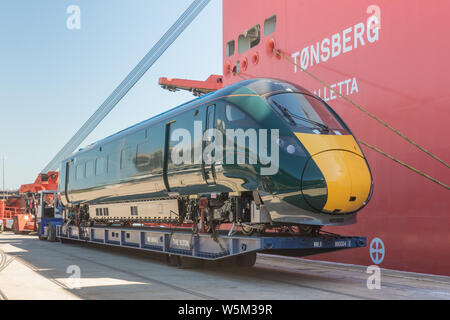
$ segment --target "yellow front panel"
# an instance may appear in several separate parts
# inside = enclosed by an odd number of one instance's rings
[[[367,199],[369,195],[371,187],[371,178],[369,169],[365,160],[359,157],[347,152],[343,152],[344,157],[348,168],[349,175],[351,176],[352,188],[351,195],[356,197],[356,201],[350,202],[347,208],[348,211],[354,211],[360,208]]]
[[[298,133],[294,133],[297,137],[305,147],[310,154],[312,156],[320,152],[328,150],[347,150],[358,154],[363,157],[362,151],[360,149],[353,136],[351,135],[330,135],[316,134]]]
[[[327,201],[323,209],[325,211],[333,212],[337,209],[345,212],[351,195],[351,178],[349,174],[343,153],[347,153],[344,151],[330,151],[321,153],[312,158],[321,171],[325,179],[327,186],[327,195],[328,193]]]
[[[333,212],[337,210],[342,213],[354,211],[362,207],[369,195],[371,186],[371,178],[369,169],[361,151],[352,135],[325,135],[296,133],[296,135],[311,155],[313,160],[321,171],[326,181],[328,198],[322,211]]]

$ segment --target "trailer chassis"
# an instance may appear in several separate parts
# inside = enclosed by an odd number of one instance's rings
[[[234,258],[250,257],[244,265],[248,266],[253,265],[257,252],[300,257],[340,250],[362,247],[366,247],[366,237],[349,237],[330,234],[322,234],[312,237],[272,234],[256,236],[231,235],[224,233],[209,234],[205,233],[194,233],[189,230],[177,230],[165,228],[145,228],[101,227],[84,227],[68,225],[55,225],[56,237],[62,242],[69,240],[119,247],[128,248],[165,254],[176,259],[193,260],[222,260]]]

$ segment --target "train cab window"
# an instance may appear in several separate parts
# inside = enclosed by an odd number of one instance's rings
[[[105,159],[101,157],[102,158],[97,158],[95,162],[95,175],[98,176],[99,176],[105,173],[105,163],[106,163]]]
[[[260,43],[261,33],[261,27],[259,24],[249,29],[240,35],[238,39],[238,50],[239,54],[241,54],[250,49],[254,47]]]
[[[267,36],[275,32],[276,30],[277,19],[276,15],[273,15],[265,20],[264,25],[264,36]]]
[[[230,105],[226,105],[225,111],[227,120],[231,122],[232,121],[236,121],[245,119],[245,114],[236,108]]]
[[[229,41],[226,46],[226,56],[229,57],[233,56],[235,52],[235,41],[233,40],[231,41]]]
[[[130,147],[129,148],[123,149],[121,153],[121,157],[120,168],[122,169],[126,169],[132,167],[133,161],[136,154],[135,149]]]
[[[95,172],[94,160],[93,162],[92,160],[87,162],[86,163],[86,176],[87,178],[90,177],[94,176]]]
[[[76,166],[76,179],[79,180],[84,178],[85,176],[85,164],[80,164]]]
[[[151,147],[150,142],[145,142],[137,145],[136,158],[136,166],[139,167],[149,166],[150,164],[150,159]]]
[[[349,134],[342,122],[337,118],[326,104],[318,99],[310,95],[298,93],[280,93],[272,96],[268,99],[275,111],[294,127],[296,131],[310,133],[338,135]]]

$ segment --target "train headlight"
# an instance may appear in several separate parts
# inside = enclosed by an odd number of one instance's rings
[[[277,138],[277,143],[282,151],[286,152],[291,155],[301,156],[305,156],[305,153],[301,147],[298,142],[298,138],[283,136],[278,139]]]

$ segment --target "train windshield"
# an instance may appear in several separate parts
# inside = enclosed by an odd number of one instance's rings
[[[350,134],[340,120],[338,120],[324,103],[318,99],[312,96],[299,93],[284,93],[271,96],[268,100],[274,109],[299,132],[320,134],[341,135]]]

